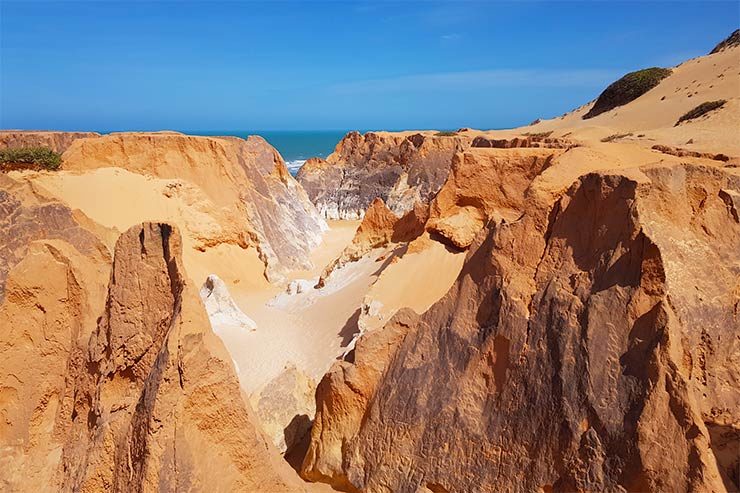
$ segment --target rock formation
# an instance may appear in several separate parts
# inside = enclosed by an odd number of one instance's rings
[[[737,489],[737,459],[718,449],[735,439],[740,428],[740,390],[732,382],[739,372],[738,271],[733,252],[740,251],[740,230],[735,209],[740,180],[735,170],[679,163],[644,167],[621,173],[600,172],[583,175],[561,196],[543,180],[528,188],[523,215],[512,222],[493,223],[476,238],[457,283],[444,298],[419,318],[402,312],[381,331],[368,334],[357,345],[353,361],[339,362],[318,386],[316,423],[302,475],[363,491],[574,491],[721,491]],[[713,266],[709,277],[700,266],[708,263]]]
[[[217,208],[225,210],[231,220],[222,234],[202,243],[205,248],[225,243],[256,247],[266,265],[266,274],[270,279],[279,280],[287,269],[310,267],[308,252],[320,242],[322,232],[326,226],[304,192],[289,173],[280,155],[263,138],[252,136],[245,140],[234,137],[198,137],[169,132],[157,133],[122,133],[75,140],[63,156],[63,169],[86,171],[107,167],[117,167],[162,178],[176,178],[198,186]]]
[[[305,487],[278,451],[308,480],[328,483],[338,490],[369,493],[556,492],[724,492],[740,490],[740,157],[737,33],[710,55],[680,64],[648,92],[585,120],[593,102],[560,117],[513,130],[348,134],[326,160],[310,159],[294,181],[276,151],[260,138],[196,137],[174,133],[76,134],[0,131],[0,146],[40,145],[64,152],[62,169],[0,173],[0,491],[305,491]],[[363,218],[348,247],[353,224],[324,245],[334,258],[319,281],[346,262],[324,290],[308,289],[319,271],[310,269],[310,253],[325,226],[322,217]],[[213,271],[229,282],[261,325],[288,326],[281,339],[268,330],[229,332],[241,337],[230,355],[210,324],[252,326],[217,276],[208,277],[200,298],[196,288]],[[674,126],[676,119],[700,101],[727,101],[709,117]],[[257,361],[237,380],[234,359]],[[272,282],[292,270],[290,282],[271,286],[261,275],[262,266]],[[262,373],[263,380],[249,388],[248,372]],[[331,365],[314,392],[312,378]]]
[[[251,319],[238,307],[229,293],[228,289],[223,281],[213,273],[206,280],[199,293],[206,310],[208,317],[213,328],[218,331],[222,327],[234,327],[251,331],[256,330],[257,326],[255,322]]]
[[[65,132],[43,131],[24,131],[2,130],[0,133],[0,149],[4,148],[19,147],[46,147],[58,153],[62,153],[67,150],[74,141],[81,138],[98,137],[100,134],[93,132]]]
[[[410,310],[403,310],[381,331],[373,332],[373,336],[360,338],[355,348],[344,361],[337,362],[320,382],[316,392],[316,415],[311,432],[312,440],[303,463],[302,474],[306,479],[328,483],[340,490],[349,491],[358,491],[358,486],[352,483],[346,476],[343,464],[345,460],[345,447],[351,444],[360,429],[368,406],[375,393],[382,376],[391,358],[401,343],[410,325],[419,317]]]
[[[10,330],[3,339],[0,375],[3,407],[0,462],[7,473],[0,478],[4,490],[105,491],[156,491],[173,488],[199,491],[205,488],[252,491],[262,488],[277,491],[297,491],[303,489],[254,424],[251,411],[242,394],[226,349],[209,328],[207,316],[194,288],[183,275],[179,233],[169,225],[148,223],[128,230],[117,242],[106,296],[100,272],[101,262],[82,254],[74,246],[60,239],[36,241],[9,274],[5,299],[0,308],[0,319]]]
[[[79,222],[85,220],[74,213],[69,207],[56,201],[48,200],[37,194],[27,185],[0,174],[0,303],[4,299],[6,279],[11,269],[25,257],[32,242],[39,240],[62,240],[70,244],[84,256],[108,258],[109,253],[102,242]]]
[[[452,170],[445,184],[432,202],[426,228],[458,248],[467,248],[487,221],[493,219],[514,221],[520,215],[524,206],[525,192],[534,178],[543,172],[562,151],[549,149],[518,149],[514,150],[480,149],[472,149],[456,155],[453,161]]]
[[[352,241],[345,249],[340,256],[325,268],[316,287],[323,287],[332,271],[342,266],[348,262],[354,262],[372,250],[386,245],[391,241],[398,218],[386,206],[382,199],[376,198],[367,209]]]
[[[732,48],[740,46],[740,29],[736,29],[733,33],[714,47],[710,53],[710,54],[714,54],[719,53]]]
[[[316,386],[314,381],[291,364],[279,375],[272,380],[251,398],[256,413],[265,432],[270,438],[277,449],[283,453],[288,453],[306,437],[310,430],[312,421],[315,414],[315,404],[314,393]]]
[[[533,135],[526,135],[522,137],[506,138],[492,138],[483,136],[479,136],[473,139],[470,147],[491,148],[537,148],[541,147],[548,148],[564,149],[576,145],[566,139],[559,138],[555,138]]]
[[[416,202],[428,202],[440,188],[447,176],[453,154],[457,151],[469,146],[471,137],[464,134],[455,136],[438,136],[432,133],[405,133],[369,132],[363,135],[357,132],[350,132],[340,142],[333,153],[324,160],[316,159],[308,160],[298,173],[297,178],[323,216],[330,219],[360,219],[375,198],[381,198],[396,215],[402,215],[413,207]]]
[[[658,144],[652,146],[652,149],[663,153],[681,157],[694,157],[705,158],[720,161],[729,161],[729,157],[720,153],[718,154],[695,151],[667,146]]]

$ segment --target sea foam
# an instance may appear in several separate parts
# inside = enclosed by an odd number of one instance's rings
[[[290,173],[295,176],[298,171],[303,165],[306,161],[305,159],[296,159],[294,160],[286,161],[286,165]]]

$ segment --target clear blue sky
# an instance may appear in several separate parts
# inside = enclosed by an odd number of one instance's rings
[[[594,98],[607,84],[628,71],[649,66],[668,66],[707,52],[740,24],[740,8],[737,1],[664,2],[602,1],[572,2],[325,2],[202,2],[18,1],[0,0],[0,128],[105,129],[299,129],[507,127],[559,114]]]

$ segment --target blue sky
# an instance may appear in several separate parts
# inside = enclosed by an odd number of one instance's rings
[[[606,85],[628,71],[649,66],[671,66],[687,58],[704,54],[740,24],[738,1],[666,2],[662,1],[514,2],[264,2],[214,1],[148,2],[0,0],[0,128],[25,128],[117,130],[299,129],[499,128],[528,123],[535,118],[556,116],[596,97]]]

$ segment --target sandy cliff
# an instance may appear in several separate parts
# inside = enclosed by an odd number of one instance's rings
[[[0,310],[4,331],[0,377],[2,385],[2,482],[5,491],[53,490],[64,491],[159,491],[163,488],[247,490],[264,487],[277,491],[299,491],[302,487],[263,436],[239,387],[228,352],[212,331],[196,289],[185,276],[181,258],[181,239],[176,229],[166,224],[145,223],[124,233],[116,243],[113,259],[102,254],[91,254],[89,249],[100,247],[94,235],[74,234],[75,241],[69,241],[70,226],[61,222],[50,222],[42,238],[26,237],[26,254],[10,269]],[[4,238],[14,233],[4,229]]]
[[[199,207],[199,214],[215,216],[215,226],[204,231],[194,231],[201,249],[226,244],[256,248],[265,263],[267,276],[277,280],[289,269],[310,267],[308,252],[320,242],[322,231],[327,227],[302,190],[288,172],[280,155],[263,138],[252,136],[246,140],[233,137],[216,138],[189,136],[170,132],[145,134],[133,133],[110,134],[103,137],[75,140],[63,156],[63,168],[70,171],[85,172],[114,167],[138,174],[176,181],[167,184],[169,196],[185,195],[184,199],[199,203],[187,187],[196,186],[208,202],[207,207]]]
[[[550,491],[736,491],[740,486],[740,414],[740,339],[740,273],[736,252],[740,251],[740,176],[737,159],[737,47],[681,64],[654,89],[626,105],[584,121],[588,105],[565,117],[521,129],[493,132],[472,131],[471,146],[452,156],[449,175],[423,214],[423,233],[408,243],[398,262],[441,243],[467,254],[459,277],[447,294],[423,314],[401,309],[389,323],[365,332],[344,360],[336,363],[318,385],[316,419],[302,469],[303,477],[349,491],[385,492]],[[676,125],[678,118],[705,98],[727,98],[726,105],[701,118]],[[700,89],[679,95],[678,87],[692,81]],[[390,264],[376,285],[393,272]]]
[[[432,493],[513,491],[720,492],[740,490],[740,177],[738,45],[735,34],[710,54],[674,67],[655,87],[631,101],[584,120],[594,103],[524,128],[495,131],[349,133],[327,160],[310,159],[294,181],[276,151],[260,138],[198,137],[169,132],[114,135],[0,132],[0,145],[45,145],[64,152],[61,171],[13,171],[0,178],[0,490],[67,491],[299,491],[330,486],[303,483],[277,452],[284,452],[306,480],[328,483],[340,491]],[[724,99],[724,103],[696,119],[677,121],[701,102]],[[338,224],[326,235],[323,217],[363,218]]]
[[[375,198],[381,198],[395,214],[401,215],[411,209],[416,201],[428,201],[439,189],[446,178],[453,154],[470,143],[466,136],[438,136],[435,132],[412,133],[369,132],[363,135],[357,132],[350,132],[342,140],[331,155],[325,161],[318,159],[309,160],[299,171],[297,178],[324,217],[334,219],[361,219],[365,211]]]
[[[698,153],[721,153],[733,158],[740,157],[740,98],[737,66],[740,49],[731,36],[708,55],[692,59],[670,69],[670,74],[655,87],[634,100],[588,119],[583,118],[593,106],[593,101],[558,118],[539,120],[528,127],[499,131],[463,129],[442,137],[436,131],[348,133],[327,160],[310,159],[299,172],[298,179],[325,217],[359,218],[374,198],[381,197],[398,216],[408,211],[416,201],[429,202],[444,182],[450,169],[454,155],[471,147],[485,147],[560,148],[565,141],[570,145],[588,145],[603,140],[630,142],[641,147],[649,148],[656,144]],[[721,108],[700,117],[677,124],[680,117],[703,102],[726,100]]]
[[[0,148],[31,147],[46,147],[58,153],[63,153],[76,140],[81,138],[96,137],[100,135],[95,132],[70,132],[3,130],[0,133]]]
[[[382,331],[370,333],[358,342],[352,361],[338,363],[322,381],[317,392],[317,417],[303,471],[304,476],[364,491],[416,491],[423,486],[432,491],[494,491],[501,488],[517,491],[603,491],[621,488],[643,491],[732,491],[738,463],[724,449],[736,442],[740,389],[733,383],[738,376],[738,269],[734,252],[740,250],[740,227],[736,214],[740,177],[734,168],[668,162],[620,171],[583,174],[561,197],[543,182],[530,187],[523,216],[511,222],[491,223],[475,240],[455,287],[424,315],[399,314]],[[710,276],[698,266],[707,261],[713,266]]]

